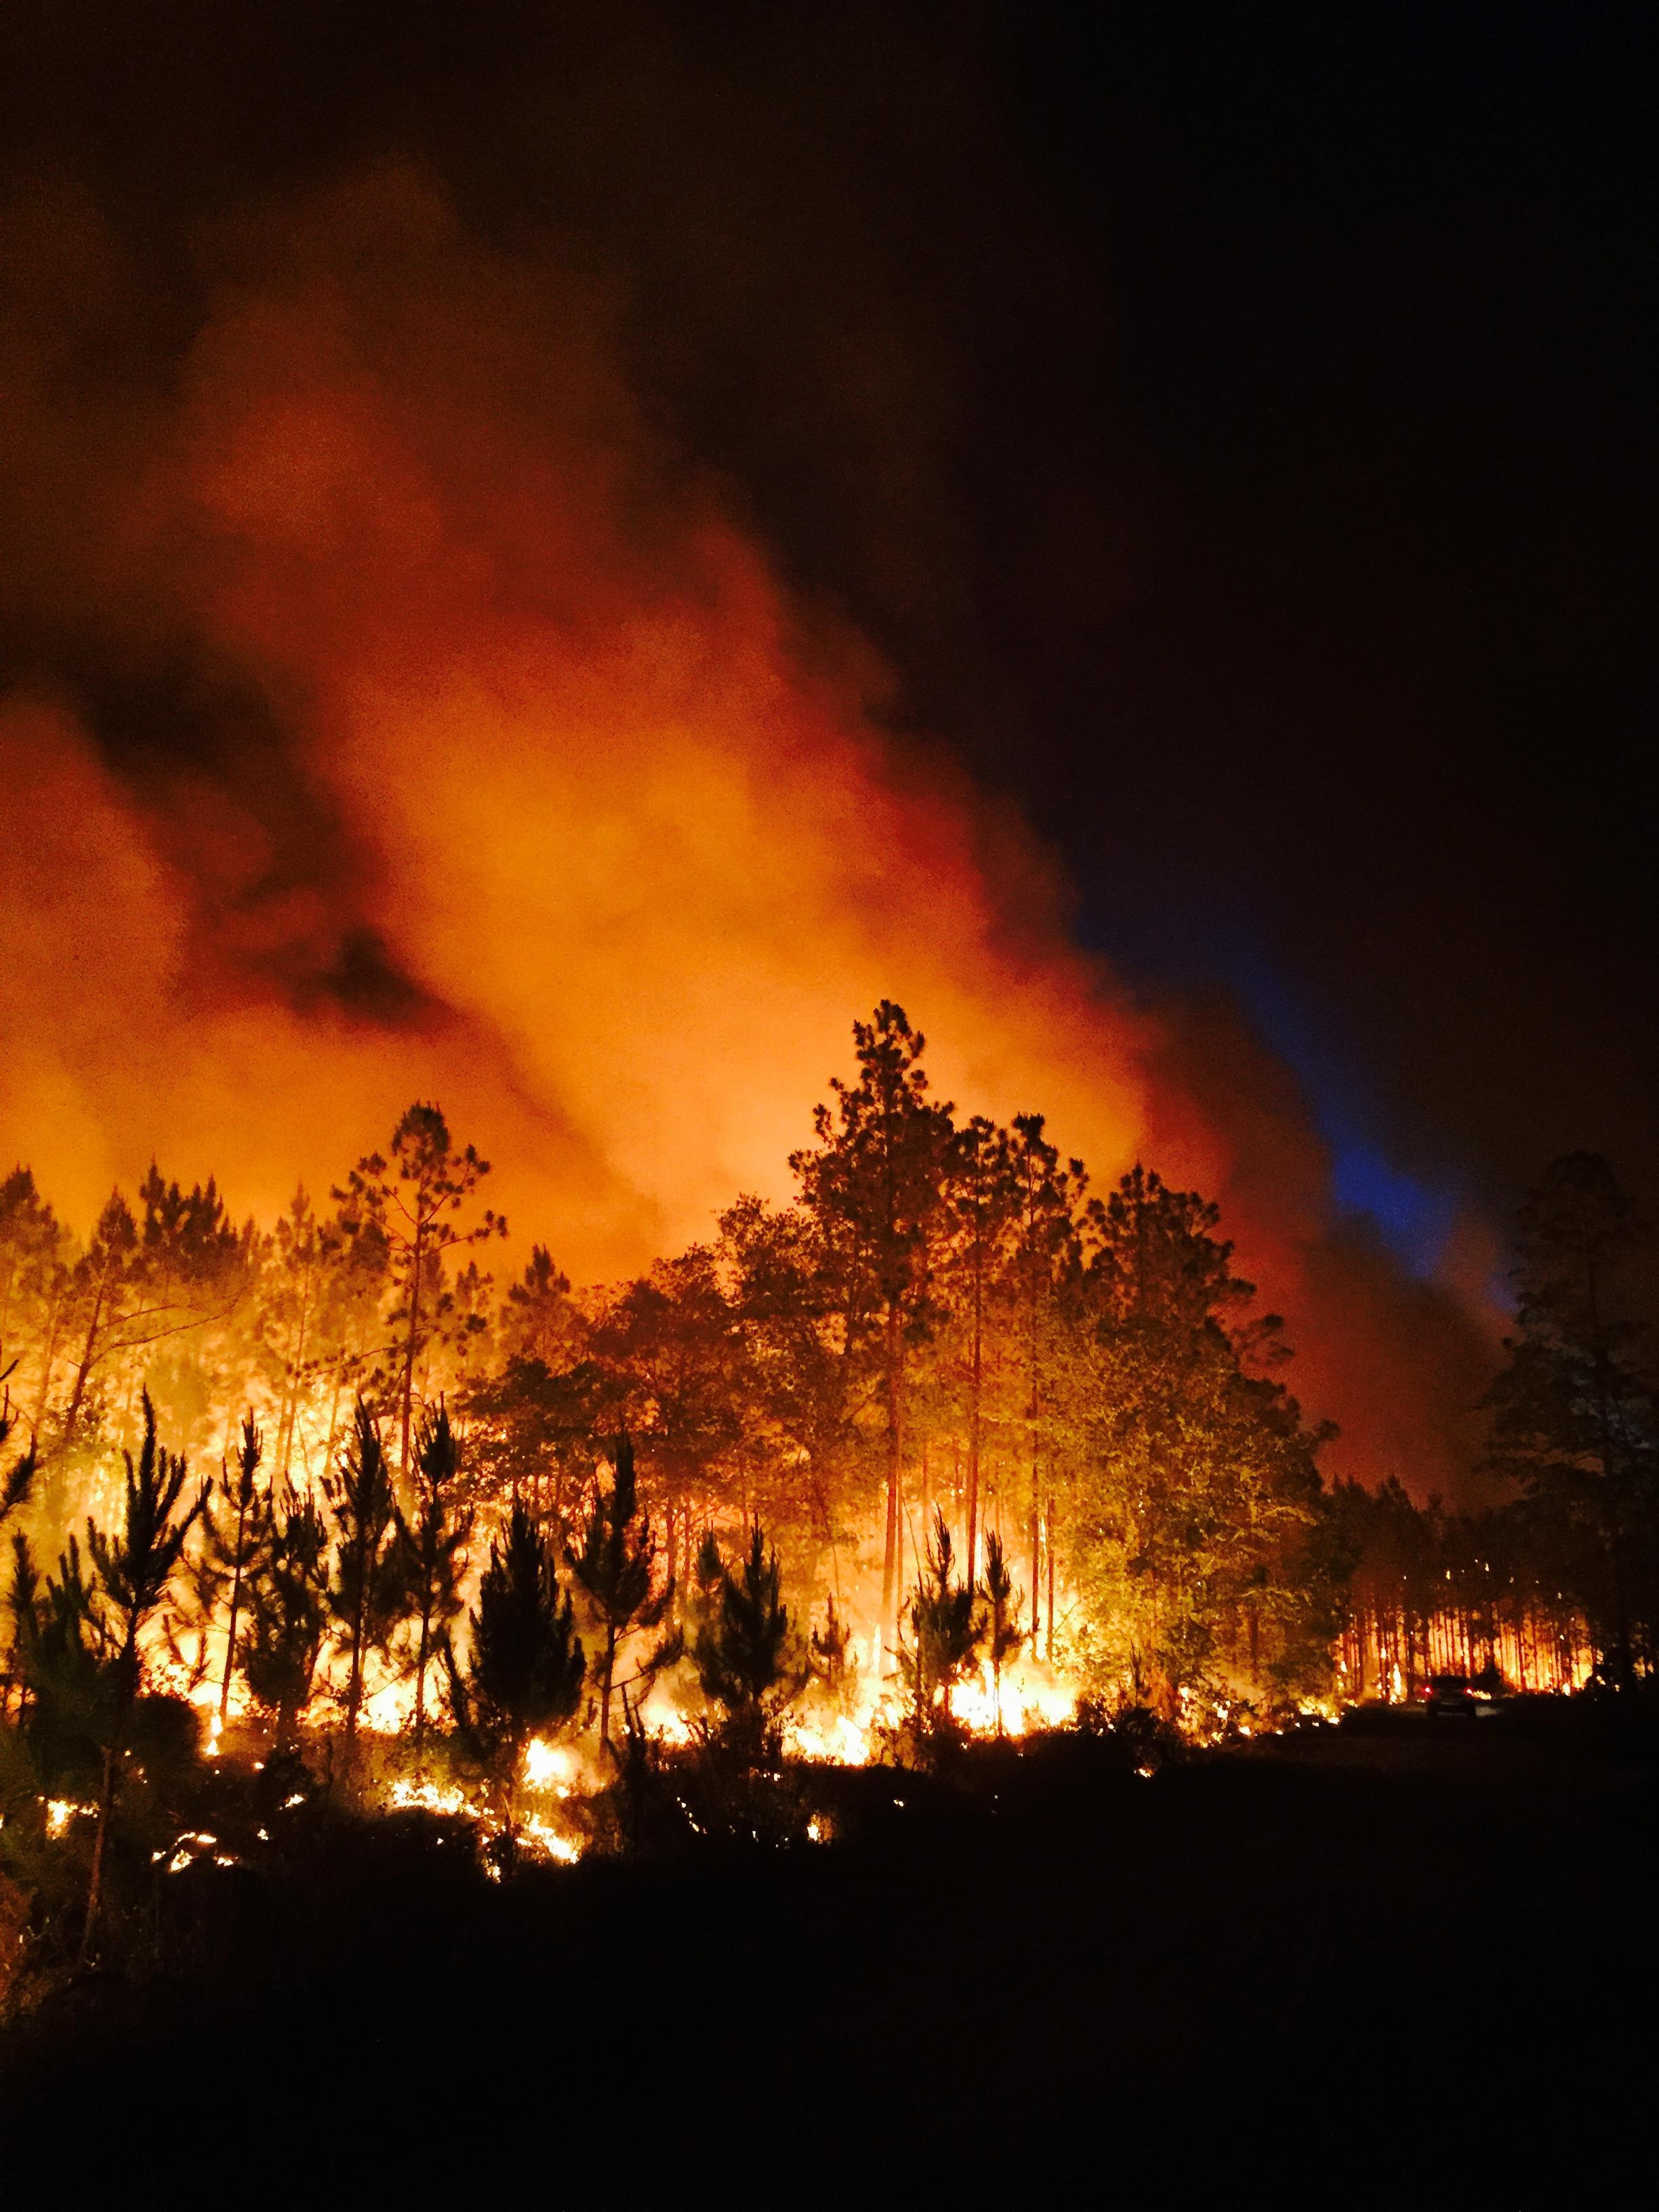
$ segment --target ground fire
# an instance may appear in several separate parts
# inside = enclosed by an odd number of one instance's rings
[[[491,1166],[422,1103],[319,1200],[302,1191],[275,1222],[236,1221],[217,1185],[149,1176],[77,1240],[22,1169],[0,1191],[11,1546],[5,1700],[23,1763],[6,1819],[83,1862],[75,1948],[82,1963],[121,1920],[144,1868],[235,1864],[320,1789],[361,1807],[469,1822],[494,1866],[626,1846],[642,1811],[701,1834],[725,1821],[811,1842],[834,1835],[834,1814],[802,1780],[817,1767],[936,1767],[975,1738],[1012,1744],[1068,1728],[1117,1736],[1139,1776],[1173,1749],[1322,1724],[1366,1695],[1408,1705],[1450,1673],[1519,1692],[1571,1689],[1620,1655],[1522,1511],[1458,1516],[1321,1479],[1322,1444],[1286,1388],[1284,1329],[1235,1271],[1216,1208],[1138,1164],[1103,1194],[1049,1141],[1042,1116],[962,1117],[929,1085],[922,1035],[887,1000],[854,1026],[854,1058],[791,1164],[792,1200],[736,1199],[708,1240],[626,1282],[576,1290],[542,1243],[498,1285],[487,1263],[506,1237]],[[198,1755],[246,1779],[264,1814],[237,1844],[200,1826],[167,1834],[165,1773]]]

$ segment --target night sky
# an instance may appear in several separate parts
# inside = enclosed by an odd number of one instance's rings
[[[871,640],[890,672],[884,720],[1019,806],[1062,854],[1076,890],[1075,932],[1146,994],[1208,1010],[1289,1066],[1333,1154],[1336,1197],[1412,1275],[1431,1274],[1460,1205],[1505,1221],[1530,1176],[1563,1149],[1601,1148],[1649,1198],[1659,1192],[1645,766],[1655,703],[1652,125],[1658,30],[1649,9],[890,8],[9,8],[3,91],[8,187],[72,176],[99,198],[144,273],[126,336],[139,374],[164,378],[196,313],[191,229],[233,202],[398,155],[435,175],[478,236],[591,273],[618,303],[631,383],[661,432],[710,471],[805,602]],[[112,763],[138,781],[214,763],[223,714],[199,683],[116,668],[72,619],[23,593],[9,599],[0,634],[11,678],[72,682]],[[340,994],[395,1003],[400,981],[367,940],[333,974]],[[1225,1101],[1228,1061],[1217,1049],[1194,1082]],[[289,834],[325,846],[330,824],[307,817]]]

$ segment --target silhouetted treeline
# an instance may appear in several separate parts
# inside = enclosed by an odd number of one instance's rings
[[[1255,1312],[1212,1206],[1139,1164],[1103,1194],[1049,1143],[1041,1115],[961,1119],[928,1086],[921,1036],[886,1002],[854,1030],[855,1070],[820,1108],[789,1206],[738,1198],[708,1240],[625,1284],[574,1290],[544,1245],[503,1285],[482,1263],[504,1223],[479,1202],[489,1165],[422,1104],[321,1203],[302,1191],[271,1228],[233,1222],[214,1180],[186,1188],[153,1169],[135,1194],[113,1194],[84,1243],[69,1234],[22,1166],[0,1184],[0,1359],[35,1469],[27,1522],[40,1574],[83,1519],[116,1516],[121,1449],[139,1445],[146,1392],[170,1449],[225,1484],[187,1532],[181,1563],[191,1599],[165,1608],[179,1662],[228,1690],[234,1672],[286,1736],[319,1685],[340,1698],[349,1738],[365,1696],[396,1675],[410,1687],[416,1736],[465,1638],[465,1602],[516,1500],[558,1559],[581,1549],[614,1477],[613,1436],[630,1437],[665,1633],[681,1627],[708,1534],[738,1556],[763,1525],[804,1629],[836,1639],[847,1669],[897,1671],[938,1515],[963,1589],[982,1595],[994,1559],[1000,1654],[1057,1664],[1080,1684],[1188,1719],[1403,1685],[1452,1665],[1544,1682],[1570,1678],[1587,1646],[1613,1671],[1648,1668],[1654,1649],[1653,1425],[1641,1229],[1600,1162],[1559,1163],[1526,1218],[1517,1339],[1491,1395],[1491,1465],[1510,1486],[1510,1503],[1470,1517],[1319,1481],[1319,1443],[1284,1384],[1281,1324]]]

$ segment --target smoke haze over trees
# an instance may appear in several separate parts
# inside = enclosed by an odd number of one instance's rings
[[[297,1170],[314,1194],[341,1172],[332,1131],[390,1127],[409,1098],[441,1094],[488,1158],[513,1158],[525,1217],[564,1223],[560,1256],[582,1278],[632,1273],[700,1234],[735,1188],[783,1194],[783,1165],[851,1004],[925,1006],[939,1041],[936,1079],[963,1110],[1006,1123],[1041,1097],[1052,1140],[1109,1178],[1142,1157],[1215,1199],[1267,1304],[1296,1316],[1304,1401],[1341,1430],[1330,1464],[1449,1492],[1502,1321],[1502,1221],[1536,1162],[1577,1141],[1607,1146],[1641,1190],[1653,1147],[1629,1101],[1651,1095],[1640,1018],[1590,1018],[1569,939],[1513,1015],[1525,946],[1503,869],[1504,825],[1471,823],[1445,756],[1521,755],[1496,725],[1518,700],[1626,727],[1641,690],[1619,586],[1600,594],[1609,690],[1583,697],[1569,608],[1533,624],[1539,681],[1492,655],[1524,647],[1413,565],[1435,533],[1413,503],[1448,472],[1401,459],[1372,354],[1418,370],[1424,332],[1379,238],[1371,197],[1390,130],[1425,132],[1428,206],[1461,205],[1401,30],[1381,64],[1329,32],[1331,66],[1231,55],[1271,90],[1291,165],[1329,165],[1320,86],[1355,126],[1334,199],[1267,176],[1224,98],[1221,50],[1210,61],[1126,31],[1092,62],[1062,45],[1047,58],[994,9],[947,34],[884,26],[867,69],[763,8],[702,51],[654,9],[562,28],[486,10],[471,27],[418,13],[380,40],[288,8],[173,45],[120,11],[77,37],[75,10],[9,16],[15,129],[4,192],[8,464],[0,617],[8,815],[20,825],[3,920],[12,957],[0,1129],[82,1232],[153,1157],[210,1157],[264,1211]],[[1424,217],[1457,279],[1447,297],[1496,295],[1479,331],[1466,318],[1435,356],[1459,392],[1491,392],[1485,334],[1523,312],[1503,271],[1540,257],[1559,276],[1513,149],[1526,131],[1540,58],[1526,38],[1504,42],[1501,70],[1450,33],[1433,75],[1503,180],[1486,256],[1455,224]],[[1350,239],[1384,297],[1412,310],[1362,347],[1344,325],[1287,329],[1288,297],[1349,301],[1323,283],[1279,281]],[[1226,253],[1194,246],[1219,205],[1256,285],[1227,371],[1190,341],[1177,276],[1227,293]],[[1545,529],[1544,575],[1563,568],[1561,531],[1626,578],[1601,441],[1624,417],[1597,382],[1577,537],[1566,524]],[[1288,428],[1268,399],[1285,361],[1358,395],[1357,453],[1306,391]],[[1276,472],[1360,487],[1351,512],[1304,505],[1331,543],[1288,538]],[[1478,1026],[1505,1066],[1528,1034],[1543,1075],[1465,1083],[1454,1041]],[[1414,792],[1452,809],[1429,875],[1394,864]],[[1531,853],[1531,800],[1513,774],[1462,778],[1510,820],[1510,850]],[[1547,349],[1511,348],[1540,389],[1576,391],[1591,371]],[[1498,527],[1459,444],[1453,480],[1475,546]],[[1601,205],[1557,144],[1575,241]],[[125,105],[94,89],[123,55],[155,97]],[[1485,406],[1498,473],[1525,422]],[[1624,142],[1610,86],[1590,72],[1613,165]],[[1571,452],[1524,440],[1528,465],[1571,476]],[[1586,362],[1602,360],[1606,321],[1586,313]],[[270,1100],[258,1127],[235,1110],[250,1088]]]

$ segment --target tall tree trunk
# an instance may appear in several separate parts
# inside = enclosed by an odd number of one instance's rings
[[[368,1597],[368,1563],[360,1537],[357,1579],[359,1585],[354,1606],[345,1735],[348,1772],[355,1771],[358,1720],[363,1686],[363,1654]]]
[[[399,1480],[408,1494],[413,1375],[416,1352],[423,1251],[424,1224],[417,1222],[411,1258],[410,1293],[400,1409],[400,1451]]]
[[[1039,1465],[1034,1450],[1031,1462],[1030,1529],[1031,1567],[1031,1650],[1033,1660],[1037,1657],[1042,1624],[1042,1580],[1040,1475]]]
[[[346,1355],[342,1347],[339,1362],[335,1368],[330,1407],[329,1423],[323,1458],[325,1477],[332,1468],[338,1432],[338,1413],[343,1379],[343,1370]]]
[[[285,1393],[276,1455],[277,1473],[282,1480],[288,1480],[301,1388],[301,1376],[310,1306],[311,1270],[307,1268],[303,1282],[300,1314],[294,1349],[289,1362],[289,1386]]]
[[[982,1371],[982,1265],[976,1255],[973,1281],[973,1327],[969,1397],[966,1565],[969,1587],[975,1588],[978,1577],[977,1563]]]
[[[31,1425],[31,1433],[38,1437],[44,1418],[49,1393],[51,1376],[57,1353],[58,1335],[64,1301],[61,1290],[56,1290],[49,1308],[47,1327],[42,1342],[40,1378]]]
[[[228,1698],[234,1663],[235,1643],[243,1572],[243,1553],[246,1506],[239,1495],[236,1543],[225,1658],[219,1710],[219,1725],[222,1737],[228,1718]]]
[[[425,1687],[430,1654],[430,1626],[433,1601],[429,1577],[423,1595],[418,1646],[414,1721],[414,1741],[418,1778],[419,1765],[422,1753],[425,1726]]]
[[[885,1328],[885,1376],[887,1468],[886,1518],[883,1579],[882,1633],[890,1644],[896,1644],[899,1574],[899,1509],[902,1449],[902,1319],[896,1298],[890,1300]]]
[[[1046,1657],[1051,1667],[1054,1663],[1054,1655],[1055,1572],[1054,1513],[1054,1499],[1051,1494],[1048,1502],[1046,1518],[1047,1530],[1047,1631]]]
[[[112,1748],[106,1746],[102,1751],[102,1773],[94,1844],[85,1917],[77,1956],[77,1969],[84,1970],[88,1962],[101,1901],[101,1883],[106,1832],[114,1796],[115,1754]]]
[[[604,1671],[601,1686],[601,1741],[604,1747],[610,1747],[609,1727],[617,1639],[615,1626],[607,1621]]]
[[[100,1281],[62,1427],[62,1440],[66,1443],[72,1441],[89,1376],[96,1355],[99,1327],[101,1318],[110,1271],[106,1266]]]

